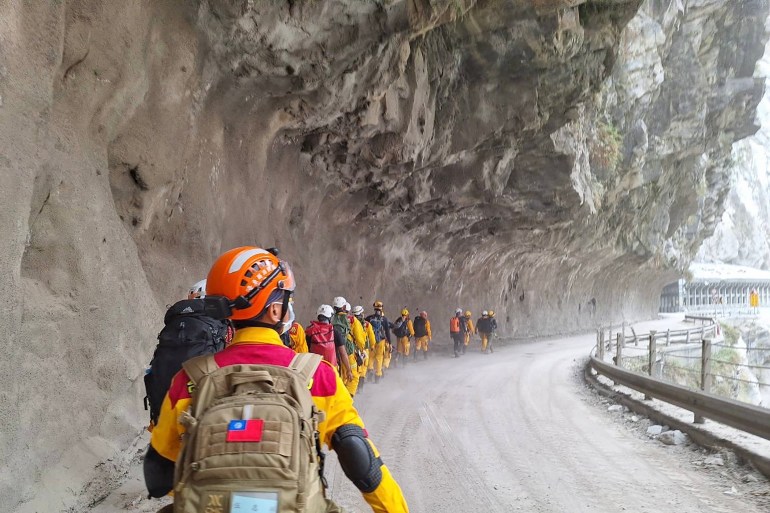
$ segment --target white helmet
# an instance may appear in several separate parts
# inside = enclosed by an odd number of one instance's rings
[[[363,315],[364,311],[364,309],[362,306],[358,305],[354,307],[352,311],[353,315],[358,316]]]
[[[342,309],[346,303],[346,299],[344,297],[338,296],[333,299],[333,301],[332,306],[337,309]]]
[[[188,295],[188,299],[204,298],[206,294],[206,286],[207,280],[203,279],[194,284],[189,290]]]
[[[349,313],[351,310],[351,306],[349,302],[346,302],[344,306],[345,311]]]
[[[317,315],[319,316],[323,316],[330,319],[333,317],[334,313],[332,306],[331,306],[327,304],[324,304],[320,305],[317,311]]]
[[[482,316],[488,316],[488,312],[489,311],[485,310],[482,312]]]
[[[457,308],[455,311],[455,314],[462,314],[463,312],[461,308]]]

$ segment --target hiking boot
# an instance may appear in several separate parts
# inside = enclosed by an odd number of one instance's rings
[[[492,346],[490,346],[489,349],[490,353],[493,353],[494,352]]]
[[[459,354],[456,350],[454,353],[454,358],[459,358]]]
[[[378,384],[381,378],[380,376],[375,376],[374,384]]]
[[[427,360],[428,356],[428,352],[426,351],[424,351],[423,354],[424,358],[422,359]]]
[[[466,353],[466,349],[464,345],[462,349],[462,354],[465,354]]]

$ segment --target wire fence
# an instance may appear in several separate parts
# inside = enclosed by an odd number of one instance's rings
[[[654,351],[650,351],[651,334],[628,336],[618,335],[615,341],[606,337],[603,351],[616,365],[696,390],[706,390],[714,394],[755,404],[762,404],[762,395],[770,395],[770,347],[755,347],[722,341],[711,342],[711,337],[718,333],[714,325],[705,328],[654,333],[655,346]],[[703,349],[708,346],[702,341],[709,338],[707,358],[704,358]],[[599,339],[604,338],[604,333],[599,333]],[[617,355],[622,348],[619,362]]]

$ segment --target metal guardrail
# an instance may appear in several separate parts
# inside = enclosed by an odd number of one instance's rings
[[[623,368],[622,350],[629,339],[618,332],[615,365],[604,361],[605,349],[609,348],[604,339],[604,330],[597,330],[597,344],[590,356],[590,365],[595,371],[620,384],[645,394],[646,399],[655,398],[694,412],[694,422],[701,423],[705,417],[758,436],[770,440],[770,409],[760,407],[709,393],[711,382],[711,339],[717,334],[715,319],[695,316],[690,316],[694,320],[709,321],[710,325],[691,329],[661,332],[652,331],[647,334],[639,336],[635,334],[631,339],[637,346],[640,339],[647,341],[648,353],[647,375]],[[692,343],[698,340],[703,345],[701,373],[701,391],[657,379],[653,376],[658,358],[657,341],[665,338],[666,346],[674,342]]]
[[[766,439],[770,440],[770,410],[752,405],[702,392],[697,391],[678,385],[668,383],[600,361],[595,356],[591,355],[590,363],[593,369],[617,383],[628,387],[655,398],[691,411],[696,415],[705,417]]]

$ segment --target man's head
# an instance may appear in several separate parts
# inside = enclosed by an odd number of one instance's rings
[[[465,311],[465,317],[469,319],[470,319],[472,315],[471,311],[467,310],[469,311]]]
[[[402,308],[401,315],[402,317],[407,318],[409,316],[409,312],[405,307],[403,310]]]
[[[419,315],[424,319],[426,320],[428,319],[428,315],[426,311],[421,311]]]
[[[323,304],[318,307],[317,313],[317,319],[322,322],[330,322],[333,315],[334,315],[334,311],[331,305]]]
[[[482,313],[482,317],[488,317],[488,311],[484,310]]]
[[[189,289],[188,295],[188,299],[193,299],[204,298],[206,294],[206,286],[207,280],[205,279],[197,282]]]
[[[461,308],[457,308],[455,312],[455,315],[458,317],[462,317],[463,313],[462,309]]]
[[[208,274],[206,286],[208,296],[217,296],[226,298],[230,301],[231,311],[229,318],[233,320],[236,327],[252,326],[273,328],[280,333],[286,332],[294,320],[294,315],[291,296],[295,288],[294,276],[287,262],[279,260],[274,254],[261,248],[246,246],[227,251],[216,260]]]
[[[353,307],[352,311],[353,315],[360,319],[362,319],[364,314],[364,309],[362,306],[358,305],[354,307]]]
[[[333,299],[332,305],[336,313],[344,313],[345,309],[345,305],[347,302],[345,298],[341,296],[338,296]]]

